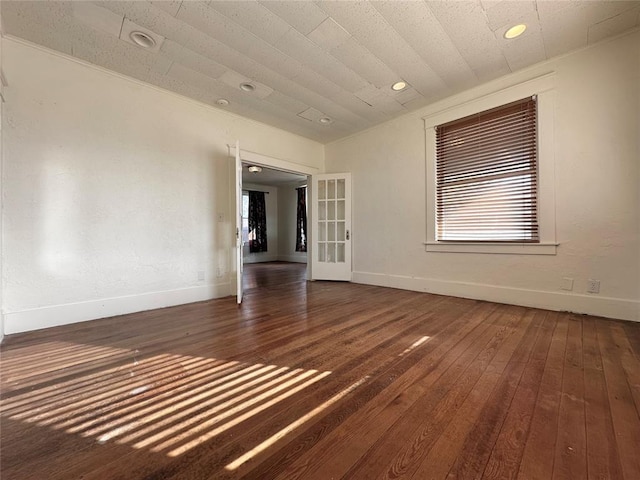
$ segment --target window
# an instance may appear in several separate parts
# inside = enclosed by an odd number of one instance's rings
[[[297,203],[296,206],[296,241],[295,252],[307,252],[307,212],[306,208],[307,200],[307,190],[306,186],[296,188]]]
[[[268,252],[268,247],[267,224],[265,193],[264,191],[257,191],[249,190],[248,215],[249,247],[249,253]]]
[[[519,254],[537,254],[552,255],[556,253],[555,208],[555,144],[554,139],[555,75],[551,73],[496,91],[489,91],[490,86],[477,88],[429,106],[425,118],[426,166],[426,252],[432,252]],[[494,135],[496,144],[483,145],[494,132],[475,131],[476,137],[469,133],[471,128],[480,128],[481,120],[497,122],[496,128],[501,125],[499,118],[501,111],[522,110],[526,113],[520,113],[534,122],[535,136],[524,142],[509,137],[520,137],[522,133]],[[527,113],[527,103],[533,99],[534,112]],[[444,160],[437,154],[445,152]]]
[[[534,96],[506,105],[436,126],[436,224],[438,241],[514,242],[539,242],[537,215],[537,143],[536,100]]]
[[[248,222],[249,212],[249,195],[247,191],[243,191],[242,196],[242,237],[243,245],[248,244],[249,238],[249,231],[248,227],[249,221]]]

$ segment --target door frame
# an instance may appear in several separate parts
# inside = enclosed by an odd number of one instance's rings
[[[307,186],[308,198],[311,198],[311,193],[312,183],[310,177],[323,172],[319,168],[295,163],[282,159],[250,151],[240,148],[240,162],[259,166],[290,173],[305,175],[308,177]],[[310,259],[313,252],[313,240],[311,237],[311,228],[308,228],[307,247],[307,280],[311,279],[312,268]],[[229,149],[229,156],[235,159],[235,155],[236,149],[235,145],[227,145]],[[311,210],[308,205],[307,212],[307,226],[312,225]],[[235,257],[235,249],[232,247],[231,256],[233,260]],[[230,196],[236,198],[235,186]]]

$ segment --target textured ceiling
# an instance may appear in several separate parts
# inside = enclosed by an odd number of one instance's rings
[[[0,2],[4,32],[215,106],[220,97],[230,101],[223,109],[323,142],[327,142],[354,133],[475,85],[640,26],[640,1],[398,1],[163,1],[96,2],[4,1]],[[156,35],[157,45],[148,51],[130,42],[128,33],[137,30]],[[502,37],[507,27],[524,22],[528,27],[523,36],[509,41]],[[401,79],[411,86],[398,94],[389,86]],[[238,88],[242,82],[254,84],[255,90],[249,93]],[[319,123],[322,117],[333,119],[331,124]]]
[[[242,179],[244,184],[248,183],[253,184],[272,186],[297,186],[302,182],[306,182],[307,178],[306,176],[263,167],[261,172],[252,173],[248,171],[249,164],[243,164]]]

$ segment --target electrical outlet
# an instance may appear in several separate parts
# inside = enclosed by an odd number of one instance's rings
[[[562,280],[561,289],[563,290],[572,291],[573,289],[573,282],[574,282],[573,278],[565,277]]]
[[[590,293],[599,293],[600,291],[600,282],[599,280],[595,280],[589,279],[587,282],[587,292]]]
[[[204,281],[205,279],[205,271],[198,271],[197,274],[197,280],[200,281]]]
[[[219,279],[220,278],[223,276],[222,268],[220,267],[219,266],[216,270],[216,275]]]

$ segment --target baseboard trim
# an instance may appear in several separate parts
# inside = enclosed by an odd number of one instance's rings
[[[118,297],[89,301],[49,306],[38,308],[4,313],[4,334],[13,334],[96,319],[103,318],[195,302],[228,296],[231,288],[229,283],[223,283],[191,287],[173,290]]]
[[[567,311],[609,318],[640,322],[640,301],[591,295],[534,290],[465,282],[457,282],[426,278],[384,274],[367,272],[353,272],[352,282],[358,283],[416,291],[517,305],[559,311]]]

